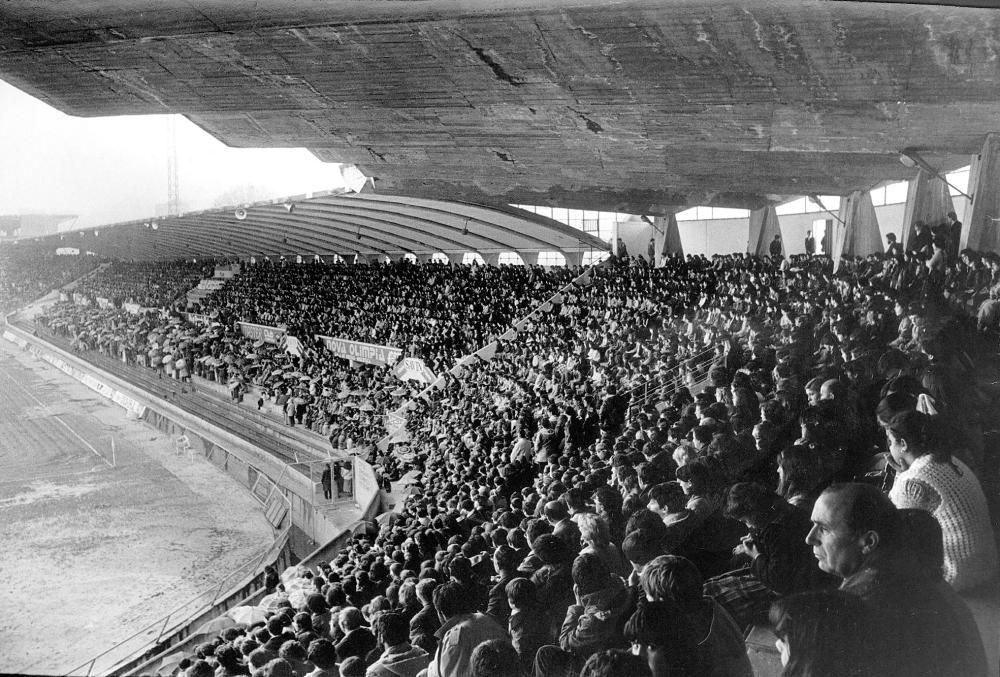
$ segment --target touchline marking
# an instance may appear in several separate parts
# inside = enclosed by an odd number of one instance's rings
[[[96,448],[57,415],[50,413],[51,418],[53,418],[62,425],[105,463],[109,467],[113,467],[110,462],[99,453]],[[4,376],[27,394],[31,398],[35,401],[46,411],[50,411],[48,405],[35,396],[33,393],[4,371]]]

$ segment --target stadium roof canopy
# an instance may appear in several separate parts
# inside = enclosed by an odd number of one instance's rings
[[[326,194],[196,212],[173,217],[131,222],[105,227],[67,232],[40,241],[92,252],[114,259],[159,260],[192,257],[222,257],[338,255],[387,256],[395,259],[406,254],[428,256],[438,252],[460,257],[467,252],[477,252],[486,259],[504,252],[526,253],[552,251],[571,256],[587,251],[608,251],[608,244],[594,236],[554,220],[515,208],[499,209],[475,205],[407,197],[333,192]]]
[[[179,112],[234,147],[308,147],[321,159],[356,164],[382,193],[488,204],[533,204],[663,215],[694,204],[757,208],[787,195],[843,194],[888,180],[912,178],[917,170],[899,163],[901,150],[915,151],[941,171],[960,166],[981,149],[986,132],[1000,131],[1000,13],[986,0],[961,3],[983,7],[807,0],[367,0],[64,0],[8,0],[0,6],[0,76],[68,113],[87,116]]]

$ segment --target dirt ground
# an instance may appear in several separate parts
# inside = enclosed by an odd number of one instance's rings
[[[126,418],[124,410],[37,358],[0,338],[0,612],[0,674],[64,674],[204,592],[215,588],[226,575],[269,546],[274,536],[257,503],[246,490],[204,459],[176,456],[172,440],[147,425]]]

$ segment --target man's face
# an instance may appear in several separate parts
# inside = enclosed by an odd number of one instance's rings
[[[863,541],[860,535],[851,532],[846,521],[847,506],[842,495],[824,493],[817,500],[813,508],[811,518],[813,525],[806,538],[806,543],[812,546],[814,555],[821,570],[843,578],[850,576],[860,568],[864,560]]]

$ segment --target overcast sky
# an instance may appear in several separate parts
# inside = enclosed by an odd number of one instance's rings
[[[243,195],[242,187],[253,184],[262,194],[259,199],[280,197],[339,187],[343,184],[339,165],[323,163],[305,149],[231,149],[181,116],[160,115],[83,118],[69,116],[0,80],[0,215],[31,213],[58,213],[79,215],[73,227],[91,226],[154,216],[157,205],[166,204],[167,189],[168,130],[170,117],[176,118],[178,168],[181,204],[184,210],[208,209],[222,194]]]

